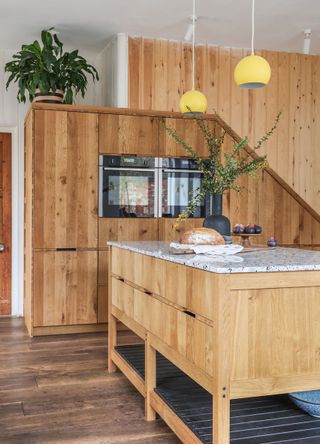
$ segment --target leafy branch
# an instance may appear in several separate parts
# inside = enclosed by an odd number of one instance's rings
[[[167,126],[163,120],[162,125],[175,142],[185,149],[185,150],[195,162],[199,169],[203,174],[201,190],[197,190],[196,194],[190,197],[189,203],[187,207],[179,216],[176,221],[176,225],[193,214],[196,208],[207,195],[223,193],[226,189],[232,189],[238,192],[242,189],[238,182],[239,178],[244,175],[256,177],[259,171],[264,170],[268,165],[266,155],[262,156],[249,156],[246,150],[248,146],[248,137],[235,141],[230,152],[223,152],[226,133],[223,129],[221,134],[217,137],[215,128],[210,128],[208,121],[199,117],[195,117],[194,119],[199,129],[203,135],[208,148],[208,157],[204,158],[200,157],[196,150],[192,147],[177,133],[175,129]],[[281,113],[279,112],[271,129],[257,141],[254,147],[255,151],[259,149],[264,143],[268,141],[275,131],[278,125]]]

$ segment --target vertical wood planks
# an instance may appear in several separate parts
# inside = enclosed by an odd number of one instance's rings
[[[233,49],[210,46],[196,46],[196,87],[206,94],[208,101],[208,113],[216,110],[233,129],[242,136],[248,135],[252,144],[270,128],[278,112],[283,111],[278,130],[262,149],[267,153],[270,166],[303,198],[320,214],[320,207],[318,179],[320,170],[320,156],[318,148],[319,131],[317,123],[320,112],[320,103],[317,98],[320,87],[320,57],[300,54],[279,53],[272,51],[263,51],[259,52],[271,63],[272,77],[268,86],[259,90],[241,90],[234,84],[233,73],[236,63],[247,54],[246,50]],[[139,90],[135,90],[130,93],[129,106],[133,108],[173,111],[178,111],[179,100],[182,93],[191,88],[191,45],[186,43],[129,38],[130,84],[139,85]]]

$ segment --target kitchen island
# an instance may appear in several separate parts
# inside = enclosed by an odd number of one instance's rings
[[[170,399],[158,388],[159,378],[167,383],[180,372],[188,378],[188,385],[180,384],[185,389],[193,384],[212,396],[211,414],[213,431],[210,442],[225,444],[230,443],[230,401],[246,398],[263,397],[296,391],[320,389],[320,252],[283,248],[239,253],[237,262],[224,262],[212,258],[206,259],[193,255],[175,255],[170,253],[169,244],[164,242],[111,242],[110,254],[109,347],[108,364],[110,372],[120,369],[136,387],[145,398],[146,418],[153,421],[157,412],[185,444],[209,442],[207,438],[203,438],[188,426],[188,420],[180,414],[176,403],[177,395]],[[139,353],[137,348],[123,354],[117,344],[117,320],[121,321],[143,341],[142,365],[136,357]],[[310,418],[314,428],[320,431],[320,421]],[[192,397],[190,387],[190,396],[181,397],[187,405]],[[264,440],[251,442],[272,442]]]

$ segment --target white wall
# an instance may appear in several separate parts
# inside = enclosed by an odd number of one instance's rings
[[[5,89],[6,76],[4,72],[4,64],[10,60],[15,51],[7,50],[0,50],[0,131],[7,131],[13,133],[13,242],[12,247],[13,251],[12,266],[13,273],[12,278],[12,315],[22,316],[23,312],[23,271],[24,267],[23,260],[23,218],[24,210],[23,206],[24,190],[24,118],[30,104],[18,104],[16,97],[17,89],[15,85],[10,85],[9,90]],[[88,61],[96,67],[100,75],[100,81],[95,83],[89,80],[87,91],[85,98],[77,97],[75,102],[79,104],[97,106],[112,106],[127,107],[128,99],[128,86],[125,80],[128,76],[128,61],[127,57],[128,39],[126,34],[120,34],[112,39],[101,53],[97,55],[84,54]]]
[[[100,76],[100,82],[93,83],[90,79],[85,99],[83,99],[79,96],[76,100],[76,104],[88,104],[97,106],[120,107],[126,108],[128,105],[128,35],[124,33],[119,33],[112,38],[101,53],[95,56],[86,55],[87,60],[96,67]]]

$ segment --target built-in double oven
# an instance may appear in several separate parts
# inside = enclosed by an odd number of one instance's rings
[[[152,218],[156,217],[175,218],[186,208],[191,197],[198,193],[201,188],[202,180],[202,175],[193,160],[180,158],[162,158],[130,156],[99,155],[99,216],[109,218]],[[195,210],[192,217],[205,217],[207,213],[205,202],[201,202]]]

